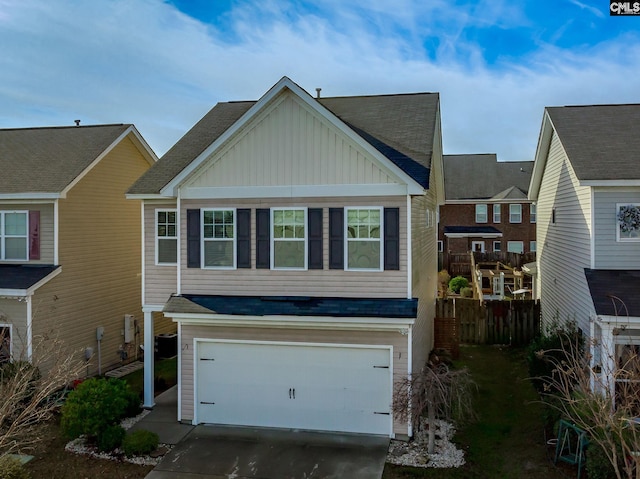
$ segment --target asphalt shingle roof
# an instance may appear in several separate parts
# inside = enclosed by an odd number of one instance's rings
[[[445,200],[503,199],[512,198],[525,199],[533,169],[534,161],[514,162],[498,162],[495,154],[463,154],[459,155],[443,155],[444,168]]]
[[[468,234],[472,235],[489,234],[502,234],[502,232],[496,228],[492,226],[444,226],[444,234]]]
[[[628,104],[626,105],[605,105],[546,107],[547,112],[579,180],[619,180],[640,179],[640,104]]]
[[[427,189],[439,110],[439,95],[435,93],[417,93],[390,95],[346,97],[331,97],[315,99],[411,177]],[[156,194],[251,108],[256,101],[218,103],[128,190],[128,194]]]
[[[595,309],[598,315],[620,316],[623,320],[625,316],[640,317],[640,295],[637,294],[640,289],[640,271],[636,270],[600,270],[585,268],[585,274]]]
[[[23,193],[60,193],[122,134],[132,125],[119,124],[115,125],[81,126],[77,127],[53,127],[0,130],[0,194]]]
[[[417,299],[373,298],[341,298],[274,296],[267,297],[249,296],[184,295],[171,297],[163,309],[164,312],[185,313],[212,313],[232,315],[268,316],[273,315],[306,316],[359,317],[402,318],[415,318],[417,314]]]
[[[23,290],[29,288],[43,279],[60,267],[52,265],[0,265],[0,289],[14,289]]]

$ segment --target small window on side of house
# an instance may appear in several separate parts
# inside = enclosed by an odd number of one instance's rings
[[[494,204],[493,207],[493,222],[496,223],[500,223],[501,221],[501,204]]]
[[[438,248],[438,252],[443,252],[443,242],[442,240],[438,240],[437,244]]]
[[[177,265],[177,210],[173,209],[159,209],[155,211],[156,227],[156,265]]]
[[[522,221],[522,205],[520,204],[510,204],[509,207],[509,212],[510,214],[509,219],[510,223],[521,223]]]
[[[530,223],[536,223],[537,221],[537,209],[535,204],[531,203],[530,206]]]
[[[616,205],[616,240],[619,242],[636,242],[640,241],[640,203],[625,203]]]
[[[476,223],[487,223],[488,221],[487,204],[476,204],[475,207],[475,219]]]
[[[537,245],[536,241],[530,241],[530,252],[536,252],[537,250]]]
[[[500,252],[501,250],[501,242],[499,241],[494,241],[493,244],[493,251],[496,252]]]

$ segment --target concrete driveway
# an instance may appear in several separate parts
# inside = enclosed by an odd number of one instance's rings
[[[389,443],[389,438],[367,436],[256,428],[209,426],[197,426],[180,441],[152,472],[147,475],[147,479],[242,479],[246,478],[275,479],[322,478],[381,479]]]

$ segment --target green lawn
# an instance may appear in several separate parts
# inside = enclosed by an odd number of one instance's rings
[[[156,396],[177,383],[177,357],[169,359],[159,360],[154,363],[155,391]],[[142,398],[143,390],[144,369],[140,369],[122,378],[127,381],[132,390],[139,394]]]
[[[576,471],[568,470],[563,464],[562,469],[556,468],[550,456],[553,452],[546,445],[544,434],[543,412],[536,393],[527,378],[527,371],[523,350],[488,346],[467,346],[461,348],[460,364],[468,367],[479,388],[475,398],[475,408],[479,417],[477,421],[460,428],[453,441],[465,450],[466,466],[456,469],[439,469],[433,468],[421,469],[386,465],[383,479],[409,478],[468,479],[512,479],[557,479],[575,476]]]

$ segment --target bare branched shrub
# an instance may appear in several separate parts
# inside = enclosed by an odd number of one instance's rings
[[[420,418],[426,415],[428,424],[433,425],[436,419],[450,420],[454,419],[459,420],[469,419],[475,415],[472,403],[473,390],[478,387],[472,380],[469,372],[466,368],[457,370],[451,369],[444,363],[426,365],[420,372],[397,382],[394,392],[393,403],[393,414],[402,421],[410,421],[414,428],[420,428]],[[435,427],[429,427],[428,453],[433,454],[435,445]]]
[[[26,353],[0,364],[0,454],[28,450],[34,446],[40,439],[35,426],[50,419],[59,406],[59,399],[65,388],[75,379],[80,377],[84,364],[77,354],[70,354],[66,352],[61,341],[53,336],[35,338],[32,347],[32,363],[27,360]],[[25,344],[23,351],[28,351]]]

